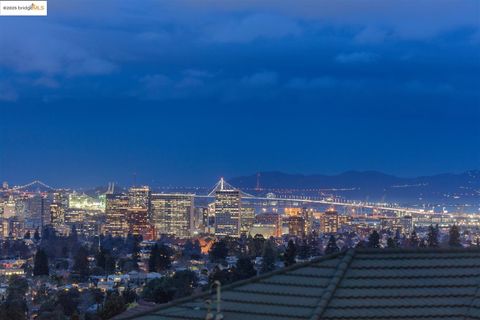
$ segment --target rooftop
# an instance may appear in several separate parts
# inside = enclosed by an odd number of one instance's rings
[[[480,319],[480,248],[462,249],[354,249],[296,265],[223,287],[222,294],[221,311],[225,320],[247,320],[344,319]],[[155,307],[139,313],[120,316],[119,319],[161,320],[172,319],[205,319],[207,311],[206,299],[216,300],[208,292]],[[215,303],[211,308],[215,315]]]

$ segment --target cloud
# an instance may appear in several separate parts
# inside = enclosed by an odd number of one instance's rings
[[[339,80],[327,76],[322,77],[318,77],[309,79],[307,78],[303,78],[299,77],[291,79],[286,85],[287,88],[296,89],[310,89],[327,88],[331,88],[339,84]]]
[[[261,72],[250,75],[242,78],[241,83],[246,85],[255,87],[268,86],[274,85],[277,83],[278,77],[276,73],[275,72],[265,71],[266,72]]]
[[[214,76],[214,74],[206,70],[194,69],[186,69],[188,70],[184,70],[183,73],[184,75],[189,77],[206,78],[210,78]]]
[[[363,28],[354,38],[355,43],[364,44],[380,43],[384,41],[389,36],[390,32],[387,30],[383,29],[379,27],[369,26]]]
[[[13,70],[19,73],[40,73],[45,76],[57,75],[66,76],[102,75],[109,74],[117,68],[115,64],[103,57],[99,56],[98,52],[89,48],[91,45],[78,41],[82,35],[78,30],[45,23],[37,23],[33,22],[20,25],[11,24],[11,28],[5,27],[11,31],[0,33],[0,43],[9,44],[2,47],[0,51],[0,66]]]
[[[463,0],[459,1],[443,0],[390,1],[380,0],[341,1],[319,0],[287,0],[283,1],[273,0],[258,1],[254,0],[235,1],[213,0],[206,0],[199,3],[195,0],[181,0],[182,7],[203,12],[214,12],[218,14],[234,14],[259,11],[305,21],[321,21],[322,24],[336,27],[353,26],[364,28],[368,26],[381,29],[386,28],[398,37],[404,39],[422,39],[431,38],[449,30],[472,26],[478,29],[478,0]]]
[[[6,83],[2,82],[0,82],[0,101],[9,102],[14,102],[18,100],[19,96],[16,90],[10,85]]]
[[[449,94],[455,91],[455,88],[451,84],[445,83],[438,83],[416,80],[405,82],[404,87],[405,89],[413,93],[428,94]]]
[[[93,95],[108,98],[124,92],[141,99],[191,99],[228,96],[237,99],[277,94],[282,99],[281,89],[331,88],[353,86],[364,78],[377,84],[389,79],[394,87],[398,83],[406,90],[405,82],[415,77],[425,83],[437,78],[439,83],[451,82],[454,89],[473,82],[478,65],[476,57],[480,38],[472,9],[479,5],[467,0],[456,2],[440,0],[390,3],[383,0],[369,0],[333,2],[321,0],[280,1],[274,0],[257,1],[189,0],[167,1],[145,0],[140,7],[134,2],[106,0],[99,3],[92,0],[52,2],[52,14],[48,19],[6,20],[1,24],[8,32],[0,32],[0,43],[5,44],[0,51],[0,80],[20,77],[27,80],[14,85],[18,95],[34,97],[43,96],[42,88],[50,88],[48,94],[56,98]],[[463,29],[469,32],[452,40],[453,35],[461,34]],[[456,72],[455,77],[445,80],[452,75],[448,70]],[[108,8],[111,15],[101,14]],[[430,41],[410,41],[426,38]],[[368,68],[359,68],[368,63]],[[389,73],[384,70],[396,70]]]
[[[291,36],[297,36],[301,34],[302,30],[298,24],[292,19],[286,17],[267,14],[252,14],[237,20],[232,20],[231,18],[221,23],[210,26],[207,30],[206,39],[213,42],[230,43],[245,43],[260,39],[276,39]]]
[[[35,80],[34,81],[34,85],[39,86],[41,86],[49,88],[58,88],[60,85],[56,80],[50,77],[44,77],[46,76],[42,77],[41,77]]]
[[[357,63],[367,63],[375,61],[378,57],[378,55],[372,53],[364,52],[354,52],[352,53],[343,53],[336,56],[335,60],[340,63],[344,64]]]

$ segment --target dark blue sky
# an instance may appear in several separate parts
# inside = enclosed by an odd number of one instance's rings
[[[49,17],[0,17],[0,179],[20,184],[37,178],[56,186],[88,186],[114,181],[129,185],[135,171],[139,182],[161,185],[211,185],[220,176],[234,176],[268,170],[278,170],[294,173],[336,173],[348,170],[376,170],[403,176],[423,175],[479,168],[480,152],[480,27],[480,2],[476,1],[295,1],[266,0],[262,1],[186,0],[169,1],[81,0],[49,0]]]

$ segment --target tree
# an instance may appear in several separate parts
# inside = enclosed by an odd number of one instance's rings
[[[211,262],[215,262],[224,261],[228,255],[228,248],[225,240],[223,239],[219,241],[214,243],[209,253]]]
[[[197,279],[195,273],[187,270],[188,271],[181,271],[177,272],[171,277],[165,277],[149,281],[145,286],[142,292],[142,297],[147,301],[152,301],[158,303],[165,303],[175,299],[184,297],[192,294],[197,284]]]
[[[25,301],[23,300],[18,299],[14,300],[8,300],[4,302],[0,305],[0,319],[6,319],[25,320],[27,319],[26,314],[27,307]]]
[[[156,243],[151,249],[148,264],[149,268],[149,272],[156,272],[157,268],[157,262],[158,250],[158,246]]]
[[[458,226],[454,224],[450,229],[449,232],[449,246],[454,247],[462,247],[461,241],[460,238],[460,234]]]
[[[176,289],[175,295],[174,297],[175,299],[191,295],[194,289],[197,285],[198,280],[195,273],[189,270],[179,271],[175,273],[171,279],[173,287]]]
[[[68,290],[60,290],[57,294],[57,304],[61,306],[63,308],[64,314],[70,317],[75,314],[78,310],[78,306],[80,303],[80,292],[75,288]]]
[[[272,242],[272,240],[267,240],[265,243],[263,251],[262,260],[261,273],[264,273],[272,271],[275,269],[275,260],[276,254],[274,246]]]
[[[111,254],[110,253],[106,255],[105,266],[104,271],[108,274],[114,273],[116,269],[116,261],[115,257]]]
[[[9,285],[7,289],[7,296],[5,301],[0,306],[0,319],[9,319],[22,320],[27,319],[26,314],[27,309],[27,305],[25,300],[25,296],[28,290],[28,283],[26,279],[18,276],[12,276],[9,280]]]
[[[80,246],[80,247],[77,252],[74,259],[74,263],[73,270],[78,274],[83,277],[88,276],[89,272],[88,251],[84,246]]]
[[[34,239],[37,243],[40,239],[40,237],[38,228],[36,228],[34,235]]]
[[[221,268],[217,265],[212,271],[209,276],[209,283],[212,284],[216,281],[218,281],[223,285],[225,285],[231,283],[235,281],[235,278],[236,268]]]
[[[134,236],[134,238],[132,250],[132,260],[134,264],[136,270],[138,270],[138,262],[140,258],[140,244],[142,240],[142,237],[138,235],[136,236]]]
[[[142,292],[142,296],[144,300],[153,302],[158,303],[165,303],[173,300],[175,293],[175,288],[172,288],[169,283],[167,278],[162,278],[158,279],[154,279],[148,282],[144,287]]]
[[[284,254],[284,263],[286,267],[290,266],[296,263],[296,246],[293,240],[289,240],[286,250]]]
[[[395,237],[394,239],[395,243],[395,247],[401,247],[403,243],[403,239],[404,237],[402,236],[400,228],[397,228],[396,231]]]
[[[185,243],[183,247],[182,256],[186,258],[190,258],[193,250],[193,244],[191,240],[189,238]]]
[[[96,265],[104,270],[105,270],[106,258],[106,251],[102,246],[96,255],[95,258]]]
[[[193,259],[200,259],[202,257],[200,241],[197,238],[194,242],[192,250],[191,257]]]
[[[164,271],[170,269],[171,265],[172,255],[172,251],[169,247],[165,245],[161,245],[158,250],[157,267],[158,271]]]
[[[168,246],[164,245],[158,246],[156,243],[152,248],[149,259],[149,272],[161,272],[167,270],[171,267],[172,254],[171,250]]]
[[[102,319],[109,319],[121,313],[126,310],[126,304],[125,299],[116,292],[111,292],[113,293],[108,294],[102,309],[99,314]]]
[[[248,254],[253,257],[258,257],[262,255],[264,244],[266,240],[265,239],[262,235],[258,234],[253,237],[249,236],[247,240],[247,246]]]
[[[410,236],[409,241],[409,246],[414,248],[419,246],[420,245],[420,241],[415,230],[413,230]]]
[[[34,260],[33,276],[49,275],[49,272],[48,257],[46,253],[43,249],[38,249],[35,255]]]
[[[71,242],[73,243],[71,244],[76,244],[78,240],[78,235],[77,230],[75,225],[74,223],[71,227],[70,237],[69,237]]]
[[[317,233],[315,231],[311,231],[313,232],[308,236],[309,254],[309,255],[313,257],[320,256],[322,253],[322,244],[318,237]]]
[[[430,247],[437,247],[439,246],[438,235],[438,224],[437,227],[433,227],[433,225],[430,225],[429,227],[429,231],[427,235],[427,246]]]
[[[305,239],[304,238],[301,242],[301,244],[298,251],[298,255],[300,259],[305,260],[309,258],[310,256],[310,249],[307,243],[307,240]]]
[[[380,237],[377,231],[375,230],[369,235],[368,246],[368,247],[373,248],[380,248]]]
[[[123,298],[125,299],[125,303],[129,304],[134,302],[138,299],[137,294],[133,289],[127,287],[122,293]]]
[[[256,275],[256,271],[252,262],[250,258],[245,256],[242,256],[244,257],[240,257],[237,261],[236,266],[234,273],[234,280],[236,281],[250,278]]]
[[[389,237],[387,240],[387,247],[390,248],[395,248],[397,247],[397,243],[393,238]]]
[[[102,268],[105,272],[107,274],[112,273],[115,271],[116,267],[116,260],[110,252],[102,247],[101,247],[96,256],[96,263],[97,267]]]
[[[340,250],[336,242],[335,236],[333,235],[331,235],[328,242],[325,250],[325,254],[327,255],[335,253],[340,251]]]

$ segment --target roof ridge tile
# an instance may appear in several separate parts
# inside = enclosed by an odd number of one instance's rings
[[[319,302],[312,315],[311,320],[316,320],[320,319],[332,297],[338,285],[341,281],[349,266],[353,259],[355,253],[355,249],[349,249],[340,262],[337,266],[337,269],[330,282],[327,288],[324,292]]]

